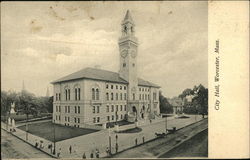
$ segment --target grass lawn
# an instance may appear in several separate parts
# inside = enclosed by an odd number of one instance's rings
[[[54,140],[54,125],[55,127],[55,140],[56,142],[59,141],[75,137],[83,135],[88,134],[95,132],[99,131],[98,130],[82,128],[79,128],[54,124],[51,122],[40,122],[42,123],[38,123],[30,124],[28,126],[28,132],[30,133],[38,136],[44,138],[53,142]],[[26,125],[18,127],[18,128],[25,131],[26,129]]]

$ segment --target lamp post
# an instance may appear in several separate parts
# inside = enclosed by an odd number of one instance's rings
[[[116,137],[116,154],[118,151],[118,142],[117,144],[118,139],[118,135],[116,133],[115,139]]]
[[[111,156],[112,151],[111,153],[111,139],[110,128],[111,128],[109,124],[109,153]]]
[[[56,135],[55,131],[56,133],[55,126],[55,120],[53,120],[54,124],[53,125],[53,130],[54,136],[53,137],[54,141],[53,139],[54,145],[53,154],[55,154],[56,145],[55,138],[55,133]]]
[[[28,111],[29,107],[30,106],[26,105],[26,141],[28,141]]]
[[[166,115],[166,119],[165,123],[166,131],[166,135],[168,133],[167,124],[167,113]]]

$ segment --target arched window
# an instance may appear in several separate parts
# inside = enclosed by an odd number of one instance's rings
[[[111,95],[111,100],[114,100],[114,96],[112,92]]]
[[[92,100],[95,100],[95,90],[96,89],[92,88]]]
[[[109,100],[109,93],[106,93],[106,100]]]
[[[99,100],[99,89],[96,89],[96,100]]]

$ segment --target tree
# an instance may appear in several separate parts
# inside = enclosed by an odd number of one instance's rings
[[[168,102],[167,98],[163,96],[161,90],[159,93],[159,98],[160,108],[160,112],[163,113],[173,113],[173,106]]]

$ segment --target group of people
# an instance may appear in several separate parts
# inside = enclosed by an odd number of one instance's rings
[[[94,154],[95,156],[95,158],[99,158],[100,157],[100,153],[98,149],[96,149],[96,150],[91,152],[90,154],[90,158],[94,158]],[[73,148],[70,144],[69,149],[69,153],[71,154],[75,152],[76,154],[76,146],[75,146],[73,151]],[[83,159],[86,159],[87,158],[85,152],[84,152],[82,156]]]

